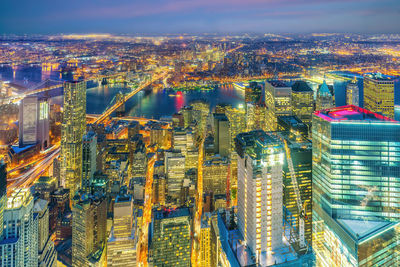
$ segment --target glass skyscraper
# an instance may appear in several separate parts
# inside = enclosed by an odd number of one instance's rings
[[[346,106],[315,112],[313,116],[313,216],[313,247],[316,254],[318,266],[376,266],[399,265],[398,249],[400,245],[398,234],[400,227],[399,217],[400,197],[400,123],[383,116],[355,106]]]

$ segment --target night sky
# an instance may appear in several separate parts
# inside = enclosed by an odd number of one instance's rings
[[[255,33],[279,33],[340,32],[365,33],[400,33],[400,0],[0,0],[0,33],[40,33],[44,34],[65,33],[196,33],[204,32],[221,33],[242,33],[246,32]]]

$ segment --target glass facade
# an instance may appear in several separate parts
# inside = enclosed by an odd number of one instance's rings
[[[312,240],[318,266],[399,266],[399,257],[398,253],[400,244],[398,234],[399,224],[400,188],[400,137],[399,132],[400,123],[383,116],[355,106],[344,106],[314,113],[313,118],[313,154],[312,158],[313,164],[313,233]]]
[[[400,123],[383,119],[386,118],[373,113],[362,113],[369,111],[351,106],[352,110],[357,109],[361,113],[355,114],[359,119],[348,118],[341,120],[330,120],[323,116],[314,115],[313,126],[313,164],[314,198],[328,214],[335,218],[352,218],[374,220],[385,219],[396,220],[400,218],[398,211],[400,207],[400,134]],[[341,110],[338,108],[330,110],[333,112]],[[331,113],[334,117],[336,113]]]

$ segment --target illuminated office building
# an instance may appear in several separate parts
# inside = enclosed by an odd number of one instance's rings
[[[153,188],[153,204],[156,205],[163,205],[165,204],[166,194],[167,189],[166,186],[166,179],[164,175],[155,174],[153,180],[154,185]]]
[[[267,108],[264,103],[256,104],[251,103],[247,103],[246,106],[246,125],[247,131],[256,130],[268,130],[268,125]]]
[[[334,107],[334,101],[333,96],[328,86],[325,81],[324,81],[322,85],[320,85],[317,91],[316,102],[316,109],[317,111],[320,110],[328,109]]]
[[[72,211],[72,266],[104,266],[106,263],[106,248],[105,243],[107,230],[106,226],[107,222],[107,200],[101,195],[93,195],[84,193],[78,191],[73,200]]]
[[[186,130],[182,128],[174,128],[173,131],[173,149],[180,151],[185,155],[187,151],[187,141]]]
[[[9,267],[17,267],[21,266],[34,267],[38,267],[38,223],[37,218],[33,213],[34,201],[29,189],[17,189],[13,190],[7,200],[7,206],[4,212],[4,218],[3,239],[0,243],[0,266]]]
[[[81,81],[79,82],[68,82],[64,83],[64,92],[63,119],[61,137],[61,182],[64,187],[70,190],[70,195],[73,196],[81,184],[82,172],[82,139],[85,131],[86,123],[86,82]]]
[[[136,266],[136,245],[135,230],[134,215],[132,197],[129,195],[120,195],[116,197],[114,205],[114,214],[113,225],[110,236],[107,243],[107,266],[117,267],[118,266]]]
[[[395,83],[393,79],[383,77],[382,74],[369,74],[364,76],[364,108],[373,112],[379,113],[394,119],[394,85]]]
[[[314,109],[314,92],[306,82],[302,81],[298,81],[293,84],[292,89],[291,99],[291,103],[293,110],[293,115],[297,116],[302,122],[310,126],[311,126],[312,116]]]
[[[230,124],[231,144],[231,150],[234,151],[234,138],[240,133],[246,131],[246,112],[243,105],[241,105],[237,108],[233,108],[232,106],[227,106],[226,109],[225,114],[228,118]]]
[[[193,108],[193,118],[196,122],[196,127],[194,128],[195,136],[198,137],[202,137],[206,126],[207,120],[210,110],[210,105],[204,101],[199,100],[195,100],[197,101],[194,101],[190,104]]]
[[[191,231],[190,212],[188,208],[180,208],[172,210],[158,210],[154,211],[153,223],[153,236],[152,240],[153,260],[153,267],[172,266],[183,267],[190,266],[191,254],[191,236],[190,238]]]
[[[291,100],[292,88],[286,84],[280,81],[269,81],[265,83],[265,93],[266,115],[266,121],[268,130],[273,131],[277,130],[277,117],[281,116],[292,115],[292,109]]]
[[[19,120],[19,146],[23,147],[27,145],[39,144],[41,149],[46,149],[50,145],[49,132],[49,104],[47,100],[43,99],[39,99],[35,96],[27,96],[22,100],[20,105]]]
[[[170,199],[178,199],[179,197],[183,181],[185,177],[185,159],[184,155],[180,152],[176,151],[165,151],[165,173],[167,177],[167,194]]]
[[[229,157],[230,155],[231,148],[230,139],[230,124],[228,119],[226,115],[224,114],[214,113],[213,116],[213,123],[214,139],[215,145],[214,143],[215,154],[219,154],[222,157]]]
[[[286,140],[290,153],[291,158],[293,165],[293,169],[300,195],[301,203],[303,207],[304,214],[301,214],[298,208],[295,190],[287,160],[287,156],[283,168],[283,204],[286,209],[284,216],[285,221],[289,223],[294,228],[299,231],[300,224],[299,219],[302,218],[304,222],[304,235],[306,243],[306,247],[300,247],[299,243],[291,244],[297,252],[302,253],[312,246],[312,206],[310,201],[312,197],[312,145],[310,141],[300,134],[296,135],[290,132],[282,132],[278,134],[282,139]]]
[[[146,176],[147,168],[147,162],[146,149],[145,144],[144,144],[142,135],[136,135],[130,142],[130,148],[129,148],[131,167],[131,176],[134,177],[144,177]]]
[[[166,129],[162,127],[162,126],[158,124],[154,124],[150,129],[150,145],[155,145],[160,148],[165,149],[169,149],[171,146],[171,141],[172,133],[170,129]]]
[[[360,106],[359,97],[359,89],[356,78],[355,77],[352,81],[347,84],[346,89],[346,104],[349,105]]]
[[[203,192],[213,192],[215,195],[226,194],[227,184],[228,167],[229,163],[228,161],[220,158],[215,158],[204,162],[203,167]]]
[[[200,246],[201,244],[200,251],[200,266],[203,267],[207,267],[211,266],[211,213],[204,213],[202,217],[201,223],[200,236]]]
[[[83,141],[82,164],[82,189],[86,191],[88,194],[90,191],[90,183],[96,170],[97,154],[97,136],[93,131],[89,131],[86,135],[83,136]]]
[[[50,239],[49,230],[49,216],[48,201],[41,199],[37,199],[34,205],[33,210],[38,219],[38,254],[39,258],[38,267],[53,267],[57,266],[57,254],[53,240]]]
[[[191,128],[189,127],[185,129],[178,127],[173,129],[173,146],[174,150],[179,151],[184,155],[185,159],[185,170],[188,170],[192,168],[196,168],[197,166],[198,154],[197,149],[194,144],[194,138],[193,133]]]
[[[184,123],[183,123],[184,128],[189,127],[193,121],[194,117],[193,112],[194,114],[193,107],[191,106],[184,106],[184,107],[180,109],[180,112],[183,116]]]
[[[221,237],[218,224],[218,219],[216,216],[212,216],[210,222],[210,266],[214,267],[221,266],[219,265],[223,262],[221,259],[221,251],[222,253]]]
[[[1,159],[0,162],[0,226],[3,226],[4,214],[4,212],[6,208],[7,200],[7,165],[5,164],[3,159]],[[3,227],[0,227],[0,240],[2,240],[3,234]]]
[[[398,234],[400,229],[399,214],[400,199],[399,195],[400,187],[399,166],[400,148],[399,123],[381,115],[355,106],[345,106],[313,113],[313,158],[313,204],[313,248],[315,252],[318,266],[398,266],[400,262]]]
[[[282,143],[277,137],[260,130],[255,131],[239,134],[235,140],[236,144],[236,150],[238,154],[238,206],[237,204],[238,227],[246,243],[250,248],[252,252],[257,254],[264,251],[270,251],[282,246],[282,222],[283,218],[282,169],[284,158],[284,152]]]
[[[190,169],[194,169],[198,167],[197,165],[198,159],[198,149],[195,147],[191,147],[187,152],[185,158],[185,171],[189,170]]]

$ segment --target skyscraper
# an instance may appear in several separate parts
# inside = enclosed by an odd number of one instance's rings
[[[238,134],[245,131],[246,129],[246,113],[244,108],[242,104],[239,108],[234,108],[230,106],[226,107],[226,109],[225,113],[229,120],[230,125],[231,141],[231,148],[233,152],[235,147],[234,143],[234,139],[237,135]]]
[[[215,138],[214,139],[215,143],[214,147],[215,149],[215,153],[220,155],[222,157],[229,157],[231,149],[230,138],[230,124],[228,119],[226,115],[224,114],[214,113],[213,117],[214,127],[213,129]]]
[[[4,213],[4,226],[3,235],[4,239],[0,243],[0,265],[6,267],[15,267],[19,266],[38,267],[38,224],[37,217],[34,216],[33,209],[34,201],[29,189],[15,189],[8,198],[6,209]]]
[[[19,119],[19,146],[23,147],[27,145],[38,144],[40,145],[41,149],[46,149],[50,145],[49,134],[49,104],[47,100],[43,99],[39,100],[37,96],[29,96],[24,98],[21,102],[20,106]]]
[[[292,115],[292,109],[291,100],[292,88],[283,82],[281,81],[270,81],[265,83],[265,103],[267,111],[266,114],[266,118],[267,126],[271,131],[275,131],[277,128],[277,117],[279,116]]]
[[[178,200],[183,181],[185,177],[185,158],[181,152],[175,151],[167,151],[165,154],[165,172],[167,176],[167,192],[169,199],[174,200]]]
[[[57,266],[57,253],[55,248],[54,243],[50,238],[49,231],[49,216],[48,201],[41,199],[36,199],[33,209],[36,216],[37,214],[38,222],[38,245],[39,267],[53,267]]]
[[[320,85],[317,91],[316,102],[316,110],[321,110],[328,109],[334,107],[334,101],[333,96],[325,80],[324,80],[322,85]]]
[[[282,246],[282,219],[283,213],[282,202],[282,169],[284,158],[284,152],[282,143],[277,137],[260,130],[239,134],[235,140],[238,157],[238,227],[246,243],[251,248],[252,252],[257,254],[261,252],[274,250]]]
[[[293,110],[293,115],[297,116],[301,121],[311,127],[312,115],[314,108],[314,93],[307,83],[303,81],[298,81],[293,84],[292,89],[291,99],[291,103]]]
[[[153,257],[153,267],[172,266],[183,267],[190,266],[191,244],[190,232],[191,234],[190,212],[188,208],[179,208],[172,210],[162,210],[154,212],[153,225],[153,237],[152,241]]]
[[[356,78],[355,77],[352,81],[347,84],[346,89],[346,104],[349,105],[360,106],[359,97],[359,89]]]
[[[262,103],[255,104],[251,103],[246,103],[246,127],[247,131],[258,130],[262,129],[263,130],[268,130],[269,128],[267,110],[266,104]]]
[[[207,267],[211,266],[211,213],[204,213],[202,217],[201,224],[200,237],[201,241],[200,243],[201,245],[200,250],[200,266],[203,267]]]
[[[364,76],[364,108],[373,112],[379,113],[394,119],[394,80],[389,78],[384,77],[383,75],[378,73],[379,74],[369,74]]]
[[[288,131],[279,133],[279,136],[286,141],[290,154],[290,160],[292,161],[294,174],[296,181],[302,207],[300,211],[297,204],[296,185],[292,180],[288,159],[288,155],[286,155],[286,160],[283,167],[283,204],[285,208],[284,218],[287,223],[297,230],[300,237],[300,231],[304,232],[305,246],[296,242],[292,242],[292,245],[297,252],[302,253],[306,252],[312,246],[312,207],[311,203],[312,193],[312,146],[311,142],[299,133],[294,135],[293,132]],[[305,223],[301,227],[300,219]]]
[[[135,229],[136,225],[134,223],[135,220],[134,215],[132,197],[129,195],[120,195],[116,197],[114,205],[114,219],[110,237],[107,243],[107,266],[117,267],[118,266],[136,266],[136,245],[137,237],[135,237]]]
[[[400,180],[399,166],[400,148],[399,123],[381,115],[355,106],[345,106],[316,112],[313,116],[313,190],[313,247],[316,254],[317,266],[398,266],[400,262],[398,251],[399,247],[398,234],[400,227],[399,218],[400,194],[399,196]]]
[[[5,164],[3,159],[1,159],[0,162],[0,226],[4,225],[3,224],[4,218],[4,212],[6,208],[7,196],[7,165]],[[3,234],[3,227],[0,227],[0,240],[2,240]]]
[[[82,189],[86,191],[85,192],[89,193],[90,192],[89,187],[90,189],[90,182],[96,170],[97,152],[97,135],[92,131],[88,131],[87,134],[83,136],[82,169]]]
[[[203,167],[203,192],[212,192],[216,195],[221,194],[226,194],[227,186],[227,179],[229,162],[220,158],[214,158],[204,162]]]
[[[107,204],[104,196],[82,193],[78,191],[73,200],[72,213],[72,266],[103,266],[106,262],[106,256],[105,245],[107,229],[106,230],[107,218]]]
[[[81,183],[82,173],[82,139],[85,131],[86,123],[86,82],[82,81],[77,81],[73,82],[68,82],[64,83],[64,94],[63,119],[61,137],[61,182],[64,187],[70,190],[70,196],[74,196]]]

